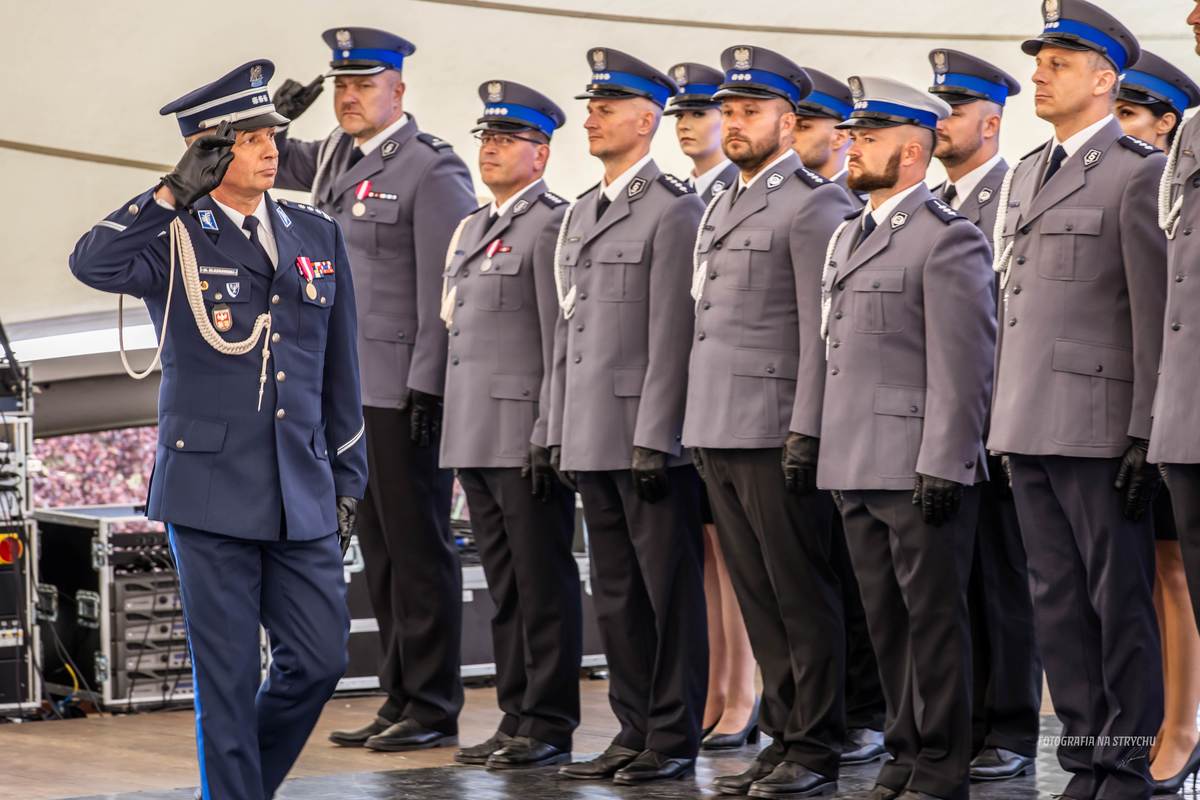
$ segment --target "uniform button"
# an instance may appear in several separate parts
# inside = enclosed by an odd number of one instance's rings
[[[1196,177],[1198,178],[1193,178],[1192,183],[1193,188],[1200,188],[1200,177]]]
[[[451,335],[456,337],[459,336],[459,331],[458,329],[454,329],[453,331],[452,329]]]
[[[582,323],[576,326],[578,327],[576,328],[577,332],[583,332],[585,328],[585,327]]]
[[[175,445],[177,449],[183,449],[185,446],[185,441],[181,439],[175,442]]]
[[[839,281],[837,284],[837,288],[839,291],[843,291],[845,289],[845,285],[844,281]]]
[[[831,341],[831,346],[833,349],[837,349],[840,345],[840,341],[836,340],[835,339],[832,343]]]
[[[919,409],[917,405],[910,405],[910,413],[914,413],[918,412]]]
[[[137,215],[139,211],[139,208],[137,204],[130,204],[127,210],[129,214],[133,215]]]
[[[976,462],[972,461],[968,461],[966,462],[965,463],[965,468],[970,469],[974,468]]]
[[[586,300],[588,296],[586,292],[581,292],[579,296],[579,298],[582,302],[582,300]]]
[[[461,362],[460,361],[458,357],[454,357],[452,360],[452,365],[457,365]]]
[[[214,294],[214,299],[218,301],[223,299],[223,297],[222,293],[218,292]]]
[[[456,303],[457,306],[460,307],[464,305],[464,300],[462,299],[458,299]]]
[[[704,332],[700,332],[697,337],[698,339],[702,341],[706,338],[706,334]]]
[[[1175,282],[1180,283],[1184,280],[1184,275],[1181,273],[1175,276]]]
[[[340,206],[336,206],[335,208],[335,212],[340,214],[342,211],[342,207]]]
[[[714,249],[718,250],[722,249],[723,243],[722,242],[718,242],[714,245]]]
[[[835,376],[839,374],[839,369],[835,367],[831,369],[831,375]]]
[[[284,419],[286,416],[286,412],[284,408],[279,408],[276,413],[276,418],[280,420]]]
[[[1103,366],[1102,364],[1098,364],[1095,368],[1095,372],[1100,373],[1104,372],[1103,371]]]
[[[326,304],[327,300],[326,296],[321,296],[319,300],[320,304]]]
[[[1023,235],[1028,235],[1031,231],[1031,226],[1027,225],[1021,228],[1019,232]]]
[[[582,359],[581,355],[576,355],[574,358],[574,363],[579,364],[577,363],[581,363]]]
[[[834,314],[834,318],[839,320],[843,318],[843,312],[839,311],[835,312]]]
[[[281,370],[276,373],[276,377],[277,381],[282,382],[286,380],[286,372]]]
[[[280,295],[276,294],[271,297],[271,303],[274,305],[278,305],[281,301]]]
[[[618,258],[623,257],[623,252],[618,250],[617,255]]]
[[[1017,323],[1017,318],[1013,317],[1015,318],[1010,318],[1008,322],[1009,327],[1014,327]]]
[[[1065,226],[1065,230],[1069,232],[1073,231],[1074,227],[1073,224],[1069,223]]]
[[[1018,295],[1020,294],[1022,290],[1020,286],[1019,285],[1015,287],[1014,286],[1013,293],[1014,295]]]
[[[707,301],[705,301],[702,306],[703,310],[707,310],[711,308],[711,303]]]
[[[878,280],[872,282],[872,288],[876,289],[880,288],[881,284]]]
[[[1190,236],[1193,230],[1191,227],[1184,229],[1183,234],[1186,236]]]
[[[765,371],[769,374],[775,374],[776,368],[772,365],[768,365]]]
[[[525,396],[529,396],[531,391],[527,389],[523,389],[525,390],[522,390],[522,395]]]
[[[281,340],[281,336],[278,332],[272,333],[271,339],[272,343],[279,343]]]
[[[590,267],[592,263],[590,260],[586,260],[583,266],[586,268],[590,268]]]
[[[751,240],[749,238],[745,239],[743,244],[747,247],[751,244]]]
[[[715,271],[711,271],[708,276],[710,280],[714,280],[718,277],[718,273]]]
[[[1020,256],[1016,259],[1016,263],[1019,265],[1023,265],[1027,262],[1025,261],[1027,260],[1025,256]]]
[[[1171,325],[1171,331],[1179,331],[1183,326],[1178,322],[1173,322]]]

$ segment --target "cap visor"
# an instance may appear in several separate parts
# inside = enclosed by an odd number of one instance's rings
[[[857,128],[876,128],[896,127],[905,124],[911,124],[901,122],[872,117],[852,117],[834,126],[836,129]]]
[[[580,94],[574,96],[574,99],[623,99],[642,98],[647,99],[659,106],[655,99],[646,94],[630,90],[616,89],[590,89]]]
[[[520,132],[544,132],[534,126],[514,123],[485,118],[479,118],[477,122],[476,126],[470,129],[471,133],[487,131],[517,133]]]
[[[378,74],[390,68],[386,66],[377,64],[358,64],[349,64],[334,66],[323,77],[348,76],[364,76]]]
[[[949,105],[954,106],[961,105],[987,98],[967,94],[950,87],[936,86],[928,88],[928,92],[940,98]]]
[[[1035,56],[1043,46],[1048,45],[1076,51],[1095,50],[1097,49],[1068,38],[1057,36],[1042,36],[1022,41],[1021,48],[1026,55]]]
[[[805,105],[802,103],[796,106],[795,112],[796,116],[827,118],[842,121],[842,116],[831,111],[831,110],[815,106]]]

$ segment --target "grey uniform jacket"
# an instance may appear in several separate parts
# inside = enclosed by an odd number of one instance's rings
[[[827,292],[828,356],[822,421],[818,485],[832,490],[911,490],[917,472],[970,485],[987,478],[983,431],[992,378],[995,335],[993,279],[987,242],[978,228],[937,200],[922,183],[857,247],[863,212],[853,218],[841,235],[823,279]]]
[[[774,448],[782,445],[789,431],[819,437],[825,363],[824,343],[820,336],[820,283],[826,246],[835,229],[853,209],[843,189],[803,167],[794,153],[761,175],[732,203],[736,187],[720,196],[707,211],[697,240],[694,258],[694,292],[699,294],[690,362],[683,442],[690,447],[723,448]]]
[[[597,221],[598,189],[591,189],[572,205],[565,231],[561,232],[558,263],[565,290],[573,286],[576,299],[572,318],[559,315],[556,334],[549,444],[562,446],[561,463],[565,470],[628,470],[634,445],[670,454],[672,466],[689,461],[681,443],[689,351],[693,328],[693,303],[689,294],[692,250],[703,205],[694,192],[681,181],[663,173],[651,159]]]
[[[519,467],[525,462],[531,441],[545,447],[554,333],[558,310],[553,271],[553,254],[566,201],[548,192],[541,179],[527,189],[494,223],[489,223],[490,203],[467,217],[446,270],[446,310],[450,314],[449,349],[440,462],[443,468]]]
[[[1001,159],[983,178],[968,197],[964,199],[957,212],[979,227],[991,243],[997,212],[1001,186],[1009,168],[1005,160]],[[931,191],[939,198],[946,187],[944,182]]]
[[[1182,197],[1182,205],[1172,238],[1167,241],[1167,292],[1160,372],[1154,401],[1150,456],[1155,463],[1200,464],[1200,404],[1197,400],[1197,374],[1200,369],[1200,215],[1200,126],[1193,117],[1178,133],[1177,160],[1169,187],[1169,203],[1174,204]]]
[[[707,206],[712,200],[716,196],[722,192],[736,185],[739,177],[739,169],[735,164],[729,163],[699,196],[704,205]]]
[[[359,295],[358,349],[361,367],[363,405],[399,408],[409,388],[432,394],[441,393],[445,377],[447,330],[439,318],[442,278],[448,242],[457,223],[477,205],[468,169],[447,143],[420,130],[411,114],[407,124],[351,168],[347,168],[354,142],[338,128],[324,142],[300,142],[277,136],[280,154],[277,187],[313,191],[313,203],[336,220],[344,230]],[[364,181],[371,181],[364,199],[355,198]],[[362,214],[353,213],[360,202]]]
[[[1017,164],[1011,186],[1001,253],[1012,243],[1007,278],[1002,280],[996,385],[988,446],[994,452],[1103,458],[1119,456],[1128,448],[1130,436],[1148,438],[1161,345],[1165,291],[1166,239],[1157,225],[1156,196],[1165,156],[1138,140],[1123,136],[1120,125],[1113,119],[1069,158],[1039,192],[1038,188],[1053,142],[1049,142]]]

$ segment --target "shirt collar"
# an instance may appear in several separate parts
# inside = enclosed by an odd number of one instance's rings
[[[615,201],[625,188],[652,159],[652,155],[648,153],[607,185],[601,184],[600,192],[611,202]]]
[[[410,119],[408,115],[405,111],[399,119],[377,134],[360,145],[357,145],[364,156],[369,154],[379,147],[385,141],[406,125]]]
[[[260,221],[260,236],[273,236],[273,230],[267,206],[265,193],[252,215]],[[213,201],[234,224],[237,228],[245,233],[243,227],[246,216],[212,197]]]
[[[728,159],[724,159],[717,165],[700,175],[693,174],[690,178],[693,187],[698,195],[703,195],[717,178],[723,170],[727,168],[731,163]]]
[[[1113,120],[1113,115],[1109,114],[1102,119],[1069,137],[1066,141],[1060,142],[1055,137],[1055,145],[1061,145],[1066,152],[1068,158],[1072,157],[1089,139],[1096,134],[1111,121]]]
[[[965,199],[971,195],[983,179],[1001,160],[1002,157],[998,151],[991,159],[969,172],[957,181],[947,181],[947,185],[955,185],[956,195],[954,202],[950,204],[954,209],[959,208]]]
[[[502,205],[497,206],[494,199],[489,210],[489,214],[494,214],[498,217],[504,215],[516,202],[520,198],[534,187],[541,183],[543,179],[539,177],[511,196]]]
[[[887,200],[877,209],[872,208],[872,204],[869,199],[867,206],[877,225],[882,224],[903,201],[907,196],[924,184],[919,181],[918,182],[894,195]]]
[[[838,182],[847,174],[847,170],[844,166],[843,168],[830,178],[827,180],[830,182]]]
[[[739,172],[738,186],[740,191],[750,187],[761,177],[769,173],[773,167],[794,154],[792,149],[788,148],[779,156],[767,164],[754,175],[748,182],[744,180],[744,175]]]

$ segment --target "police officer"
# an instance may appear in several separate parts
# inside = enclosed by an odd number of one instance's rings
[[[851,206],[843,191],[802,165],[791,147],[795,105],[813,86],[804,69],[774,51],[739,44],[721,53],[724,80],[714,98],[721,102],[723,149],[740,170],[738,182],[706,208],[693,258],[696,323],[689,368],[684,437],[708,489],[720,540],[763,678],[762,726],[774,741],[744,773],[717,779],[719,792],[764,797],[835,792],[845,717],[843,683],[845,647],[840,583],[831,562],[834,507],[829,493],[814,491],[820,404],[804,397],[820,390],[824,366],[819,336],[819,282],[825,243]]]
[[[548,191],[542,177],[550,154],[549,139],[565,120],[562,110],[542,94],[515,82],[491,79],[478,88],[485,109],[477,122],[480,173],[496,199],[462,220],[447,265],[442,314],[450,333],[441,465],[455,468],[467,499],[473,531],[496,611],[492,621],[497,697],[503,716],[497,732],[483,743],[457,752],[456,761],[499,769],[539,766],[570,761],[571,737],[579,719],[579,671],[582,643],[579,573],[571,551],[574,529],[574,495],[554,477],[545,444],[557,306],[552,259],[566,201]]]
[[[721,146],[721,122],[719,103],[712,98],[723,79],[722,72],[702,64],[686,62],[673,65],[669,73],[680,89],[669,101],[663,115],[676,117],[676,132],[681,151],[693,161],[693,170],[686,180],[707,207],[715,195],[728,188],[737,180],[738,168],[726,158]]]
[[[809,67],[807,71],[813,83],[813,91],[797,104],[796,123],[793,139],[793,147],[804,165],[827,180],[837,183],[849,197],[856,208],[861,208],[866,199],[850,189],[847,184],[848,174],[845,165],[845,156],[850,144],[850,137],[845,130],[837,128],[837,124],[847,118],[852,110],[852,101],[849,89],[844,83],[826,73]]]
[[[1154,555],[1149,505],[1158,481],[1158,471],[1146,461],[1152,404],[1161,347],[1165,289],[1165,240],[1155,220],[1155,197],[1165,158],[1150,145],[1124,135],[1112,113],[1120,74],[1140,57],[1138,41],[1116,18],[1084,0],[1044,0],[1044,32],[1021,45],[1035,59],[1036,113],[1054,126],[1054,137],[1021,160],[1001,188],[995,250],[1002,291],[996,382],[988,449],[1009,455],[1013,490],[1030,571],[1037,636],[1056,713],[1064,724],[1058,761],[1072,776],[1064,792],[1068,798],[1129,798],[1149,796],[1147,744],[1157,732],[1162,713],[1161,658],[1152,594]]]
[[[1042,679],[1033,630],[1033,614],[1024,549],[1007,475],[998,456],[989,456],[989,481],[980,486],[980,511],[968,597],[972,629],[973,671],[973,747],[976,754],[971,766],[972,780],[1002,780],[1022,775],[1033,766],[1040,720]],[[1020,86],[1008,73],[974,56],[954,50],[936,49],[928,55],[935,77],[928,91],[950,104],[951,114],[939,123],[935,154],[947,171],[948,180],[933,190],[945,203],[979,227],[989,240],[994,230],[1000,187],[1009,167],[999,152],[1001,119],[1007,99],[1019,93]]]
[[[461,701],[461,569],[449,526],[452,473],[438,468],[437,454],[447,351],[447,331],[438,314],[446,249],[456,223],[476,206],[468,168],[444,140],[419,130],[416,120],[404,110],[403,63],[416,47],[399,36],[370,28],[337,28],[322,35],[332,51],[331,69],[338,126],[323,142],[297,142],[280,134],[280,187],[312,190],[314,204],[342,224],[356,268],[363,299],[358,346],[363,365],[363,397],[370,479],[357,530],[365,558],[368,585],[384,651],[378,679],[388,697],[373,720],[362,728],[330,734],[336,744],[391,751],[455,744]],[[293,119],[315,101],[321,82],[305,87],[288,80],[276,95],[283,113]]]
[[[935,145],[937,124],[951,112],[942,100],[887,78],[850,78],[855,110],[842,125],[853,132],[849,154],[850,188],[870,193],[868,205],[841,225],[830,244],[823,283],[828,365],[825,379],[818,486],[836,491],[881,673],[887,705],[886,748],[895,756],[880,769],[872,798],[967,798],[970,755],[970,641],[965,589],[970,566],[980,482],[986,478],[982,433],[991,383],[995,328],[992,276],[986,239],[978,229],[931,194],[923,181]]]
[[[202,799],[264,800],[272,796],[295,761],[345,668],[349,626],[338,532],[348,540],[358,500],[366,484],[366,459],[359,394],[354,291],[341,230],[324,213],[269,197],[276,170],[275,126],[288,121],[273,108],[266,88],[275,68],[269,60],[252,61],[166,105],[160,113],[174,115],[189,146],[174,171],[98,223],[77,244],[69,264],[78,279],[99,290],[134,295],[145,302],[162,343],[159,436],[147,515],[166,524],[177,568],[194,677],[196,731]],[[269,632],[272,651],[270,674],[260,687],[259,625]]]
[[[556,333],[549,443],[556,466],[577,476],[589,536],[595,605],[610,670],[610,702],[621,729],[599,758],[562,767],[561,775],[576,779],[608,779],[625,784],[682,777],[693,772],[707,679],[707,662],[698,485],[681,437],[693,313],[688,291],[691,248],[703,206],[690,187],[659,169],[648,152],[664,106],[678,88],[669,77],[640,60],[616,50],[598,46],[587,53],[592,78],[580,99],[589,99],[585,124],[591,153],[605,165],[604,180],[580,196],[565,213],[554,266],[561,312]]]

